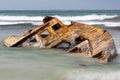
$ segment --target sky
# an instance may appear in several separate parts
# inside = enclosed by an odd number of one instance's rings
[[[0,0],[0,10],[120,10],[120,0]]]

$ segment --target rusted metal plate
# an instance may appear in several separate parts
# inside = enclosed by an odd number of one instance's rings
[[[8,47],[31,47],[48,48],[61,48],[66,49],[68,53],[70,52],[74,53],[78,53],[84,55],[88,57],[92,57],[96,58],[100,61],[104,63],[108,62],[109,58],[110,58],[111,54],[115,54],[113,52],[114,47],[114,43],[111,35],[105,30],[101,29],[101,28],[89,25],[76,22],[71,22],[71,24],[66,26],[58,19],[54,17],[52,17],[46,16],[43,20],[43,25],[37,27],[27,31],[20,36],[17,37],[13,35],[4,40],[4,45]]]

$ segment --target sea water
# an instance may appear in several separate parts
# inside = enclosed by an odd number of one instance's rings
[[[82,10],[74,11],[70,10],[68,11],[0,11],[0,80],[89,80],[119,80],[120,78],[120,55],[119,57],[120,51],[120,11],[118,10]],[[115,44],[118,56],[110,62],[107,64],[102,64],[98,63],[96,59],[88,58],[82,56],[78,54],[69,54],[64,51],[65,50],[53,49],[49,49],[29,48],[8,48],[3,45],[3,40],[9,36],[11,35],[15,35],[19,36],[20,35],[27,30],[30,29],[34,28],[34,27],[42,24],[42,19],[46,16],[52,16],[56,17],[64,22],[65,25],[70,24],[71,21],[75,21],[92,25],[96,25],[101,27],[109,32],[110,32],[113,37]]]

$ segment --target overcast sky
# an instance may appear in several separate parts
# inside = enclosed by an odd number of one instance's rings
[[[91,9],[89,10],[98,9],[96,10],[101,9],[116,9],[120,10],[120,0],[0,0],[0,10],[84,10],[88,9],[86,10]]]

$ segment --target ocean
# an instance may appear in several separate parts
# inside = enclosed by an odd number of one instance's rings
[[[65,10],[67,11],[61,10],[47,10],[37,11],[33,10],[29,11],[28,10],[24,11],[10,10],[6,10],[8,11],[0,11],[0,80],[57,80],[89,80],[120,80],[120,29],[120,10]],[[51,16],[56,17],[62,21],[63,23],[67,25],[71,23],[71,21],[74,21],[91,25],[99,26],[100,27],[107,30],[113,37],[118,56],[107,64],[104,64],[98,63],[96,59],[84,57],[78,54],[69,54],[64,51],[65,50],[53,49],[49,49],[29,48],[18,48],[16,47],[8,48],[3,45],[3,40],[9,36],[11,35],[15,35],[19,36],[20,35],[27,30],[35,27],[42,24],[42,19],[46,16]]]
[[[70,10],[72,11],[0,11],[0,25],[10,25],[21,24],[25,24],[38,25],[42,24],[42,19],[46,16],[53,16],[58,18],[64,22],[65,24],[69,24],[71,20],[72,21],[78,21],[84,23],[95,25],[97,24],[97,25],[99,24],[107,26],[118,26],[120,25],[119,20],[120,22],[120,11],[118,10],[107,10],[109,11],[103,10],[95,10],[81,11],[83,10],[74,11]]]

